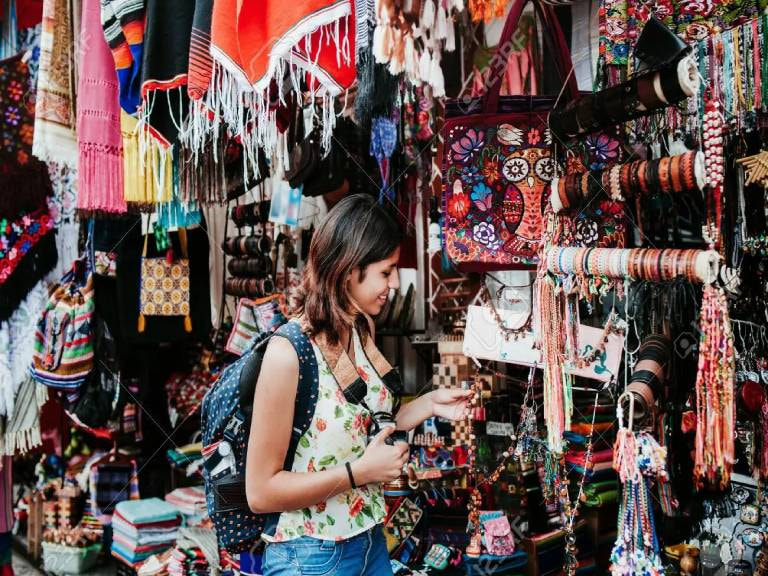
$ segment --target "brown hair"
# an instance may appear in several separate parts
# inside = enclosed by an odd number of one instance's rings
[[[355,268],[360,268],[360,280],[364,278],[367,265],[387,259],[402,242],[402,229],[390,211],[368,194],[355,194],[345,198],[333,208],[313,235],[298,297],[297,313],[301,315],[312,333],[322,333],[332,345],[338,343],[342,331],[356,322],[361,330],[368,330],[367,319],[350,311],[354,306],[347,292],[347,277]]]

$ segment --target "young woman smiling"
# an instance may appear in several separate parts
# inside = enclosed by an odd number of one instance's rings
[[[396,374],[375,347],[372,317],[380,313],[392,290],[399,288],[398,264],[402,234],[396,219],[369,195],[352,195],[333,208],[313,236],[305,269],[297,321],[309,333],[318,367],[319,382],[317,403],[311,425],[300,441],[290,470],[283,469],[290,438],[301,359],[288,339],[273,337],[266,351],[255,394],[246,465],[246,488],[249,505],[254,512],[273,513],[274,520],[265,532],[266,547],[263,568],[264,576],[287,576],[331,574],[356,576],[392,574],[381,525],[386,515],[380,483],[399,478],[410,454],[408,444],[389,438],[395,430],[408,431],[434,415],[452,420],[466,417],[470,392],[444,389],[432,391],[399,408],[390,386]],[[369,433],[377,423],[392,422],[376,434],[369,440]]]

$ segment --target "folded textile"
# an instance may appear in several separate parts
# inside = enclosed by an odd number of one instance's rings
[[[162,550],[175,543],[175,533],[164,536],[162,540],[155,542],[148,543],[136,542],[116,531],[113,535],[113,543],[117,543],[123,550],[135,554],[148,552],[155,553],[160,550]]]
[[[165,500],[177,507],[182,514],[189,515],[194,515],[205,511],[206,507],[205,493],[203,487],[190,487],[186,488],[178,488],[165,496]]]
[[[593,452],[590,458],[592,463],[599,463],[612,461],[613,457],[613,449],[605,449]],[[583,466],[586,458],[586,451],[581,451],[569,450],[566,454],[566,461],[569,463],[576,463]]]
[[[128,114],[134,114],[140,102],[141,69],[143,58],[144,24],[145,6],[144,0],[101,0],[102,22],[106,39],[113,56],[120,86],[120,105]]]
[[[580,434],[588,435],[592,427],[592,423],[581,423],[575,422],[571,424],[571,431]],[[594,433],[604,432],[610,430],[614,427],[614,418],[607,422],[596,422],[594,425]]]
[[[127,521],[126,519],[116,512],[113,517],[117,524],[120,530],[127,534],[138,534],[140,531],[145,532],[159,532],[176,530],[180,524],[180,520],[178,518],[156,522],[150,522],[137,525]]]
[[[112,555],[126,563],[132,566],[146,559],[150,556],[171,546],[171,545],[160,547],[158,549],[151,552],[137,552],[135,553],[122,547],[120,544],[113,542],[112,544],[111,551]]]
[[[147,531],[141,530],[135,533],[125,531],[114,527],[114,519],[113,517],[114,538],[119,539],[126,547],[149,546],[171,542],[175,541],[178,534],[178,528],[173,528],[165,530],[155,531]]]
[[[158,498],[143,499],[126,501],[118,503],[115,508],[116,513],[123,519],[129,523],[135,525],[145,524],[173,520],[180,520],[178,511],[174,506]]]
[[[592,494],[584,495],[583,501],[586,506],[593,507],[599,507],[609,503],[616,502],[618,498],[618,489]]]

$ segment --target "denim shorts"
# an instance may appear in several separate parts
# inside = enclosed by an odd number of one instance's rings
[[[325,575],[354,576],[392,576],[392,570],[384,536],[379,525],[370,530],[346,540],[336,542],[309,537],[303,537],[287,541],[267,544],[263,558],[262,571],[264,576],[321,576]]]

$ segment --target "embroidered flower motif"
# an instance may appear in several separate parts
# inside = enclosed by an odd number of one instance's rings
[[[473,187],[473,191],[471,195],[471,199],[475,206],[482,212],[487,212],[491,210],[492,200],[493,197],[491,189],[484,183],[480,183]]]
[[[327,428],[327,423],[324,419],[320,418],[318,418],[316,422],[316,428],[321,432],[325,431]]]
[[[352,502],[349,508],[350,517],[355,517],[359,515],[363,508],[365,503],[363,498],[359,496]]]
[[[461,170],[461,181],[465,184],[470,186],[479,181],[481,181],[482,176],[480,173],[480,168],[473,164],[469,165],[465,165]]]
[[[327,502],[325,501],[321,501],[320,503],[316,504],[315,508],[318,513],[322,513],[326,510]]]
[[[448,214],[452,217],[458,220],[463,219],[468,214],[470,207],[470,200],[464,192],[458,194],[454,193],[448,198],[447,207]]]
[[[498,249],[500,243],[493,224],[486,222],[480,222],[473,227],[473,236],[474,240],[492,250]]]
[[[619,154],[619,141],[602,133],[600,134],[590,134],[585,140],[585,145],[590,161],[589,170],[598,170],[604,168],[606,164],[616,160]]]
[[[705,18],[713,12],[714,4],[709,0],[681,0],[679,6],[680,14],[688,16],[695,16]]]
[[[465,135],[451,145],[451,148],[457,160],[461,162],[467,162],[472,155],[483,147],[484,143],[484,131],[480,130],[478,131],[473,128],[470,128]]]
[[[495,160],[491,159],[486,159],[483,165],[482,172],[483,176],[488,183],[492,184],[498,180],[500,175],[499,170],[498,164]]]
[[[365,429],[365,419],[362,413],[357,413],[354,417],[352,423],[352,429],[354,430],[361,431]]]
[[[532,146],[536,146],[540,143],[542,139],[540,130],[534,127],[529,129],[527,136],[528,143]]]
[[[710,29],[707,25],[695,22],[693,22],[686,27],[685,34],[685,38],[687,42],[698,41],[702,40],[708,37],[710,33]]]
[[[304,523],[304,534],[308,536],[313,535],[315,531],[314,524],[314,523],[307,519]]]

